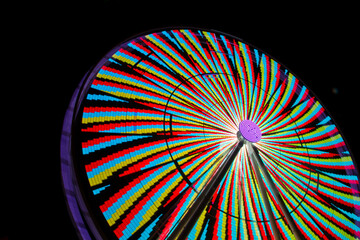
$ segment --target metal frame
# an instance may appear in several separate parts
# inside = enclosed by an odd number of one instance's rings
[[[104,63],[121,45],[125,44],[130,40],[148,33],[176,28],[163,28],[141,33],[124,41],[115,47],[104,56],[94,68],[86,74],[72,96],[71,101],[65,115],[61,139],[61,165],[63,188],[66,196],[68,208],[77,231],[78,236],[84,239],[92,239],[92,237],[100,239],[104,238],[98,230],[90,216],[87,212],[86,204],[78,185],[75,171],[74,171],[72,151],[72,134],[73,122],[77,117],[81,102],[92,81],[93,77]],[[198,198],[194,202],[180,221],[169,237],[169,239],[184,239],[190,232],[195,223],[197,218],[203,211],[213,194],[228,171],[237,154],[244,145],[250,156],[250,161],[260,188],[261,195],[270,219],[271,227],[276,240],[280,238],[279,230],[276,225],[276,220],[271,208],[264,179],[271,190],[284,215],[285,218],[297,240],[303,239],[293,219],[262,160],[256,147],[251,143],[242,138],[241,133],[238,132],[239,141],[233,149],[228,152],[224,162],[212,176],[211,180],[199,194]],[[347,142],[338,126],[322,103],[310,89],[300,80],[301,82],[321,104],[334,123],[343,139],[353,159],[353,155],[347,144]],[[254,46],[239,38],[216,30],[208,30],[199,28],[183,27],[181,28],[203,30],[218,33],[240,40],[248,45]],[[358,169],[357,163],[353,161],[357,173]],[[276,60],[272,56],[265,52],[266,55]]]

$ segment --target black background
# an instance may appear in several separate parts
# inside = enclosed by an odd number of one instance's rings
[[[238,37],[262,50],[287,67],[311,89],[330,113],[342,132],[357,162],[360,156],[358,145],[359,93],[359,77],[358,21],[356,17],[356,5],[314,5],[302,4],[282,5],[264,4],[256,1],[252,4],[240,1],[232,3],[221,1],[208,1],[203,3],[189,2],[171,2],[161,3],[131,1],[126,3],[122,1],[103,0],[95,2],[55,2],[48,5],[31,6],[15,28],[16,38],[21,40],[15,47],[14,59],[8,62],[15,68],[10,83],[12,89],[20,89],[12,95],[13,106],[4,109],[8,115],[17,116],[8,121],[17,126],[9,138],[8,144],[11,151],[9,158],[10,166],[5,166],[10,174],[1,182],[5,191],[5,200],[2,206],[0,237],[15,239],[29,237],[33,239],[77,239],[76,234],[67,211],[61,183],[60,160],[60,139],[63,119],[72,94],[83,76],[104,55],[117,44],[137,34],[154,29],[169,27],[196,27],[221,31]]]

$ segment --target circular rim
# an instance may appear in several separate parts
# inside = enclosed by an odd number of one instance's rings
[[[314,96],[324,109],[329,116],[336,127],[339,131],[347,147],[349,152],[352,159],[354,159],[354,156],[348,143],[341,129],[337,123],[335,118],[331,114],[320,98],[317,96],[299,76],[284,64],[275,57],[262,49],[261,49],[249,42],[241,38],[231,34],[223,32],[219,30],[199,27],[187,26],[180,25],[178,26],[167,27],[153,28],[139,33],[131,36],[122,41],[118,44],[113,47],[100,59],[96,65],[90,68],[91,69],[84,77],[89,74],[90,71],[92,73],[97,71],[103,65],[104,61],[107,61],[117,50],[119,48],[127,43],[133,39],[153,33],[170,30],[179,29],[184,29],[205,31],[212,32],[233,38],[239,41],[244,43],[249,46],[259,50],[269,57],[277,62],[285,68],[295,76],[302,84],[304,86],[310,91],[310,95]],[[90,83],[86,81],[83,86],[80,82],[79,87],[83,88],[81,92],[87,91]],[[358,163],[354,160],[354,165],[356,168],[356,172],[359,173]],[[87,76],[87,79],[90,79],[90,76]],[[360,174],[358,174],[358,178],[360,178]]]
[[[77,97],[77,103],[73,106],[75,106],[75,112],[73,117],[72,115],[72,119],[76,118],[80,118],[78,113],[80,108],[80,104],[83,100],[90,86],[93,81],[94,76],[108,59],[122,46],[124,46],[133,39],[152,33],[160,32],[160,30],[153,30],[148,32],[139,34],[135,36],[130,38],[119,44],[106,54],[93,69],[89,75],[79,91],[79,97]],[[323,104],[311,90],[307,87],[305,83],[301,80],[294,74],[284,65],[277,61],[281,65],[287,69],[300,81],[302,85],[306,87],[309,91],[311,95],[315,97],[316,99],[325,110],[326,114],[330,117],[333,123],[339,132],[340,135],[345,143],[347,148],[350,156],[353,160],[353,156],[351,151],[341,130],[326,108]],[[208,30],[196,28],[167,28],[165,29],[161,29],[161,31],[177,29],[183,29],[198,30],[210,32],[223,35],[226,37],[232,38],[256,49],[259,49],[241,39],[228,34],[213,30]],[[355,161],[352,161],[353,165],[354,165],[357,176],[359,178],[357,165]],[[268,56],[272,59],[276,61],[272,56],[261,50],[261,52]],[[69,156],[70,160],[73,156]],[[80,194],[84,196],[84,193]],[[75,97],[75,93],[73,98]],[[61,147],[63,148],[63,144]],[[65,127],[65,120],[64,125]],[[164,117],[165,120],[165,114]]]

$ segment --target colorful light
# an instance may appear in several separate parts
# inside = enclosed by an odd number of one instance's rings
[[[84,91],[84,98],[79,108],[79,116],[73,131],[77,137],[73,144],[77,158],[73,160],[78,169],[77,180],[85,182],[83,196],[96,216],[102,216],[97,221],[107,228],[104,232],[117,239],[147,239],[153,236],[166,239],[209,181],[225,158],[227,150],[233,148],[238,142],[238,132],[256,148],[301,234],[310,239],[355,239],[360,236],[360,204],[358,174],[342,137],[327,112],[307,88],[285,67],[261,51],[233,37],[220,33],[190,29],[174,29],[143,35],[120,45],[98,67],[88,80],[89,86]],[[273,230],[264,203],[247,148],[242,147],[212,198],[189,234],[188,239],[271,239]],[[272,211],[282,239],[291,239],[293,234],[267,182],[265,182]]]

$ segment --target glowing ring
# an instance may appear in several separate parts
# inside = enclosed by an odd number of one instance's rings
[[[80,236],[85,239],[92,236],[122,239],[159,237],[164,240],[176,227],[178,222],[225,158],[224,152],[238,142],[239,125],[245,139],[252,142],[302,234],[314,239],[349,238],[359,237],[359,191],[358,174],[348,149],[338,129],[325,109],[301,81],[282,65],[266,54],[237,38],[221,33],[192,29],[172,29],[141,35],[116,47],[86,76],[74,95],[65,119],[62,140],[62,169],[64,186],[70,208]],[[223,239],[227,236],[232,239],[265,238],[272,233],[268,215],[250,162],[247,149],[242,147],[215,194],[190,233],[189,239]],[[268,191],[269,200],[282,238],[288,239],[293,236],[276,202],[272,192]],[[240,123],[251,122],[253,136],[244,134]]]

